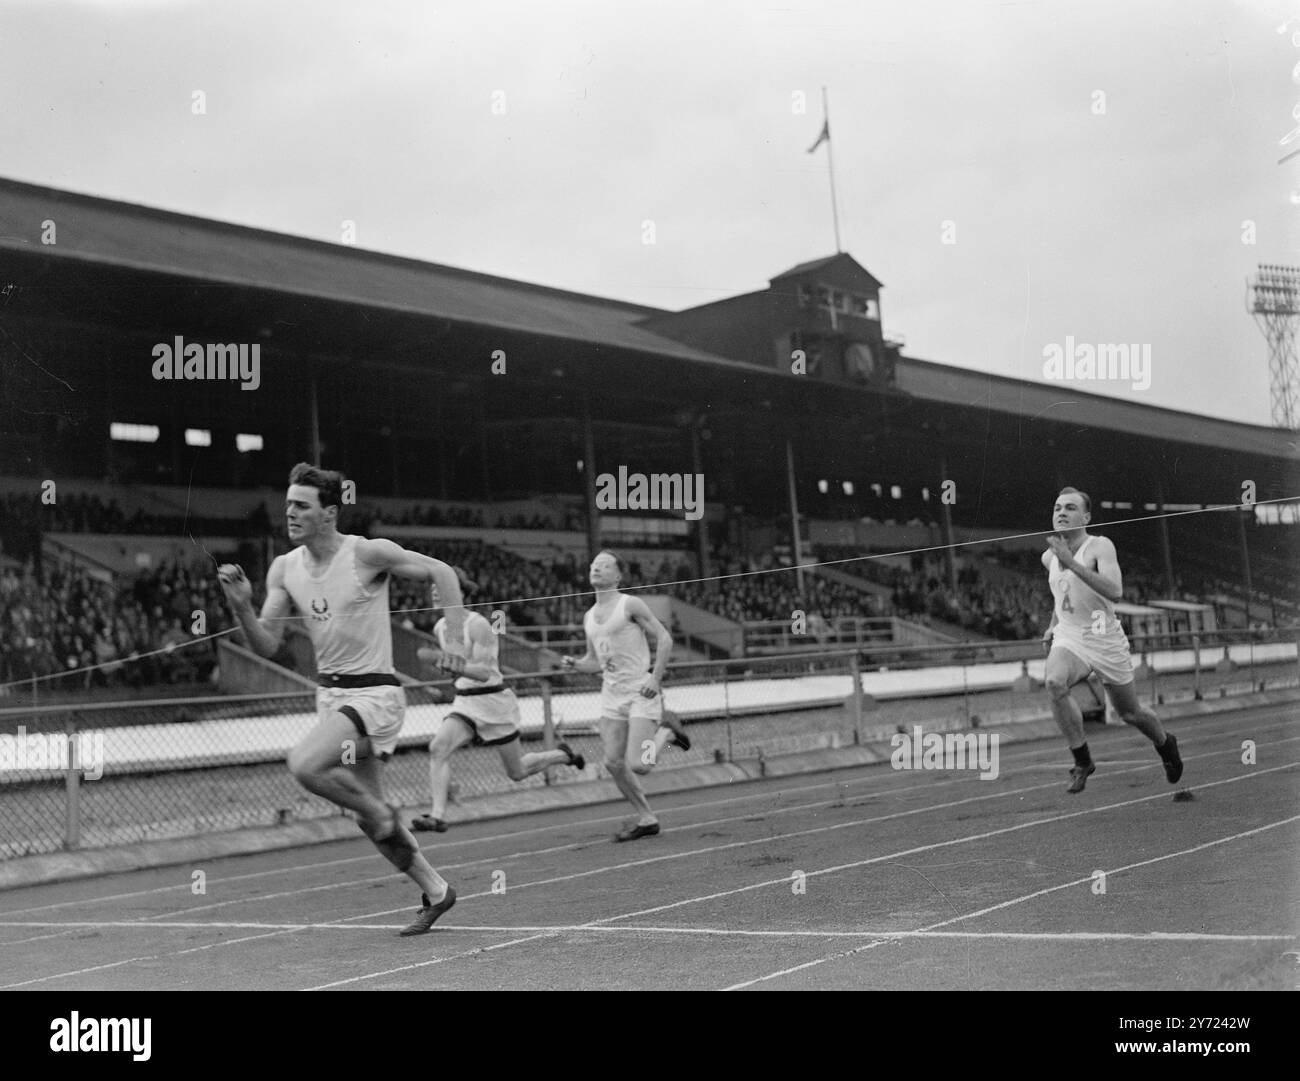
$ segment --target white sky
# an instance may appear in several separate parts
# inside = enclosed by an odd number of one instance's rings
[[[757,289],[792,264],[833,252],[825,148],[806,154],[821,126],[820,86],[828,86],[844,247],[886,284],[881,303],[886,333],[906,337],[908,355],[1005,375],[1041,379],[1045,345],[1062,342],[1151,344],[1151,388],[1098,384],[1084,388],[1229,419],[1270,423],[1266,343],[1246,308],[1246,280],[1259,262],[1299,263],[1300,157],[1278,166],[1300,92],[1299,4],[1218,0],[1098,0],[1005,3],[830,0],[781,6],[720,0],[425,2],[0,0],[0,175],[300,235],[339,241],[342,220],[356,221],[358,246],[674,309]],[[192,91],[206,92],[206,116],[191,113]],[[956,223],[956,245],[941,244],[943,221]],[[644,220],[655,222],[655,244],[642,244]],[[1243,244],[1244,221],[1255,222],[1256,244]],[[1094,115],[1094,91],[1105,92],[1105,115]],[[505,115],[491,111],[495,92],[505,92]],[[793,111],[797,91],[807,95],[807,113]]]

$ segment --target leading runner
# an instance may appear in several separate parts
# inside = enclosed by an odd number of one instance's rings
[[[393,752],[404,720],[405,696],[393,667],[388,589],[391,574],[433,583],[442,599],[453,642],[461,638],[465,616],[458,576],[448,564],[402,548],[388,539],[370,539],[338,533],[343,474],[299,462],[290,473],[286,501],[288,537],[299,546],[272,561],[266,580],[267,595],[259,617],[251,607],[252,586],[241,567],[228,563],[217,570],[223,591],[253,651],[267,658],[278,652],[293,607],[301,614],[313,645],[318,669],[317,724],[288,754],[288,768],[303,788],[357,814],[359,826],[385,858],[422,889],[422,907],[401,936],[424,934],[456,902],[456,891],[430,865],[383,795],[382,768]]]

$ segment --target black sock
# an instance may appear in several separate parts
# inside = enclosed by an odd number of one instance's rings
[[[1086,742],[1079,747],[1071,749],[1073,755],[1077,766],[1084,768],[1092,765],[1089,749]]]
[[[1162,743],[1156,745],[1156,750],[1162,759],[1168,759],[1173,746],[1170,735],[1166,732]]]

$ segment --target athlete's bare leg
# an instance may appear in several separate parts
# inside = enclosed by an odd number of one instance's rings
[[[429,766],[432,795],[432,818],[440,820],[445,819],[451,773],[450,760],[453,753],[460,747],[472,741],[474,734],[473,730],[456,716],[452,715],[444,719],[429,746],[430,755]]]
[[[520,740],[516,739],[497,747],[504,768],[510,780],[518,782],[553,765],[568,765],[569,757],[565,752],[557,750],[523,753],[520,744]]]
[[[1051,700],[1053,714],[1072,751],[1081,747],[1086,743],[1082,713],[1070,692],[1073,686],[1086,678],[1090,670],[1089,666],[1065,647],[1055,645],[1049,653],[1045,668],[1045,685]]]
[[[295,779],[309,791],[358,814],[362,822],[374,826],[387,821],[391,814],[385,803],[357,777],[354,764],[362,760],[362,748],[369,755],[369,740],[359,734],[350,718],[338,711],[325,716],[288,754],[288,767]]]
[[[398,869],[408,875],[434,903],[441,901],[446,894],[447,884],[422,854],[413,836],[397,821],[396,830],[381,840],[375,841],[373,828],[366,822],[361,826],[384,857]],[[365,756],[358,761],[354,769],[354,776],[385,808],[382,783],[383,762],[371,753],[367,746]]]
[[[1117,712],[1126,723],[1138,729],[1158,747],[1165,742],[1165,731],[1158,717],[1154,712],[1140,704],[1136,692],[1136,680],[1122,685],[1106,684],[1106,689]]]
[[[604,750],[604,764],[619,790],[633,807],[638,816],[638,825],[648,826],[658,822],[650,808],[641,784],[629,764],[629,721],[620,718],[603,716],[599,719]]]

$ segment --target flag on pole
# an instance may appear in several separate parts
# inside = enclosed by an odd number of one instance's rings
[[[828,143],[830,139],[829,128],[829,120],[826,118],[820,133],[815,143],[809,148],[808,153],[812,153],[824,142]]]

